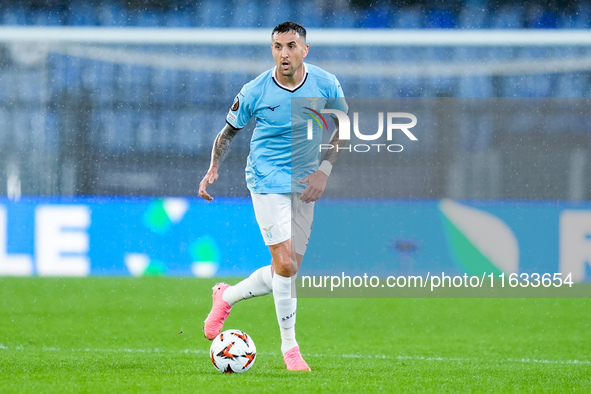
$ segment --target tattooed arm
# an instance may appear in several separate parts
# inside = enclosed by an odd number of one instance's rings
[[[328,178],[328,174],[320,169],[315,172],[307,176],[299,182],[302,183],[307,183],[306,188],[300,197],[301,200],[307,203],[318,200],[322,195],[325,189]],[[342,149],[346,143],[346,140],[340,140],[338,131],[339,127],[338,120],[334,117],[335,129],[329,143],[334,148],[327,150],[322,161],[328,161],[329,172],[335,163]],[[325,165],[323,164],[321,168]]]
[[[339,139],[339,129],[338,120],[335,118],[333,118],[335,125],[335,129],[329,143],[333,148],[327,150],[323,159],[323,160],[329,161],[331,165],[335,164],[338,157],[347,140],[343,140]]]
[[[213,197],[208,194],[206,188],[217,180],[218,176],[218,167],[228,154],[233,139],[239,130],[234,128],[227,123],[224,128],[219,132],[214,142],[212,150],[210,166],[206,174],[200,183],[199,190],[199,196],[209,201],[213,201]]]

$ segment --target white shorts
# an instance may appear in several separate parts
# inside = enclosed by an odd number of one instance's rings
[[[298,199],[300,194],[291,193],[281,194],[263,194],[251,193],[256,218],[265,243],[268,246],[278,244],[291,238],[297,254],[304,255],[306,250],[311,231],[314,211],[314,202],[310,203],[305,203]]]

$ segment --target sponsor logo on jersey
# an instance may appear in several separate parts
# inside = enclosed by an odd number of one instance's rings
[[[231,111],[237,111],[239,109],[240,103],[238,95],[235,98],[231,108]]]

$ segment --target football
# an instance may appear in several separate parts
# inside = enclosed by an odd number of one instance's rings
[[[210,358],[215,368],[222,373],[242,373],[248,371],[252,366],[256,358],[256,348],[251,336],[240,330],[232,329],[221,332],[213,341],[210,348]]]

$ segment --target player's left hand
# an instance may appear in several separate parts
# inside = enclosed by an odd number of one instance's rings
[[[307,203],[316,201],[322,196],[326,186],[328,178],[328,175],[321,171],[317,171],[313,173],[300,180],[301,184],[307,183],[307,185],[300,197],[300,200]]]

